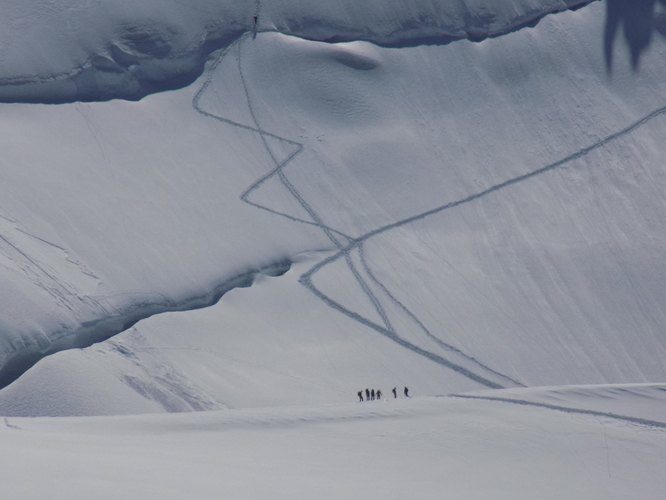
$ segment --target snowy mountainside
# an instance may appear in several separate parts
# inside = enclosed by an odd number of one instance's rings
[[[182,87],[193,82],[201,73],[206,59],[212,51],[227,46],[244,33],[273,31],[314,40],[333,41],[367,40],[382,45],[441,43],[464,38],[477,39],[499,35],[536,22],[547,14],[585,5],[592,0],[420,0],[407,2],[371,0],[360,3],[349,0],[318,2],[297,0],[261,1],[178,0],[142,1],[127,0],[79,1],[28,0],[20,2],[4,2],[0,29],[0,102],[35,102],[52,103],[107,100],[112,98],[139,99],[150,93]]]
[[[277,33],[246,34],[211,57],[202,76],[189,87],[131,102],[80,103],[55,106],[6,105],[2,121],[6,167],[0,190],[7,233],[4,332],[4,364],[29,360],[64,347],[85,345],[129,327],[141,314],[199,306],[223,284],[245,275],[244,285],[260,276],[254,287],[230,292],[210,309],[155,316],[101,346],[50,356],[0,394],[1,413],[16,415],[107,414],[348,401],[363,386],[388,388],[405,383],[424,395],[524,385],[654,382],[664,379],[663,296],[664,200],[663,147],[666,106],[664,42],[655,38],[637,73],[619,57],[610,77],[603,52],[604,4],[594,3],[584,8],[545,17],[536,26],[479,42],[462,40],[446,45],[384,48],[362,41],[333,45]],[[117,331],[96,328],[108,317]]]
[[[293,225],[237,202],[240,194],[265,174],[274,160],[255,132],[213,120],[202,108],[192,106],[199,83],[181,92],[156,94],[136,103],[74,103],[65,107],[5,105],[0,120],[5,149],[2,172],[2,284],[0,297],[5,305],[0,322],[0,385],[7,384],[45,354],[102,340],[157,312],[195,307],[214,302],[234,278],[281,266],[301,251],[328,248],[328,238],[315,230],[290,234]],[[486,3],[431,3],[382,5],[371,3],[343,23],[333,19],[342,11],[316,3],[270,5],[241,2],[57,2],[5,2],[0,33],[0,93],[5,101],[49,103],[126,97],[135,99],[153,91],[182,87],[200,75],[209,52],[239,40],[243,33],[274,30],[271,23],[283,23],[285,32],[314,28],[354,39],[364,33],[379,42],[404,44],[422,28],[422,35],[466,37],[464,25],[472,18],[495,34],[538,20],[543,15],[581,4],[568,2],[507,1],[490,9]],[[234,65],[224,73],[225,83],[234,86],[235,101],[222,115],[233,117],[235,106],[248,115]],[[256,197],[272,196],[278,211],[303,210],[299,203],[278,193],[267,182]],[[293,150],[296,144],[273,138],[274,146]],[[360,63],[340,52],[343,68]],[[413,19],[435,19],[441,26],[417,22]],[[212,93],[202,93],[200,103],[204,106]],[[255,14],[262,25],[251,26]]]
[[[81,350],[68,350],[46,357],[14,383],[0,391],[0,414],[7,416],[99,415],[211,409],[346,403],[365,387],[382,388],[385,397],[393,397],[389,389],[395,386],[402,392],[404,384],[412,388],[413,395],[439,394],[451,386],[463,391],[478,389],[478,384],[436,363],[425,362],[422,356],[326,307],[298,282],[298,277],[326,255],[314,254],[302,256],[286,274],[280,277],[261,277],[249,288],[229,291],[216,306],[193,311],[158,314],[107,341]],[[514,384],[473,360],[447,353],[447,357],[471,371],[478,372],[500,384]]]
[[[506,0],[319,2],[124,1],[4,1],[0,23],[0,101],[0,144],[0,388],[0,403],[1,491],[5,497],[89,499],[350,498],[661,500],[666,487],[666,409],[664,311],[666,76],[665,1],[612,0],[591,3],[554,0]],[[382,399],[358,401],[370,389],[383,391]]]

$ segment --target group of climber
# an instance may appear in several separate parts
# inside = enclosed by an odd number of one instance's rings
[[[381,390],[367,389],[366,387],[365,391],[358,391],[357,395],[359,399],[359,403],[364,401],[364,392],[365,394],[365,401],[371,401],[376,399],[381,401],[382,394]],[[408,391],[408,387],[404,386],[404,393],[405,397],[409,397]],[[397,389],[395,386],[392,391],[394,398],[397,398]]]

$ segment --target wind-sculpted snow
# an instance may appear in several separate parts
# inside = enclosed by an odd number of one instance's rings
[[[352,0],[317,2],[296,0],[219,2],[214,0],[160,1],[107,0],[86,4],[73,0],[60,1],[56,9],[46,0],[28,0],[3,6],[3,15],[0,23],[0,102],[58,103],[80,101],[101,101],[117,98],[137,100],[151,93],[179,88],[190,84],[202,73],[206,59],[212,51],[227,46],[244,33],[275,31],[308,39],[334,42],[364,40],[385,46],[404,46],[428,43],[445,43],[461,39],[479,40],[500,35],[535,23],[547,14],[585,5],[593,0],[472,0],[365,1],[361,4]]]

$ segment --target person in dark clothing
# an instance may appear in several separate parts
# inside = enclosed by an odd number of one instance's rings
[[[408,389],[405,385],[404,390],[404,395],[407,397],[409,397],[408,393]]]
[[[365,389],[366,401],[369,401],[370,399],[370,393],[369,389],[365,388],[367,389]]]
[[[373,388],[371,391],[371,400],[374,400],[375,398],[375,392]]]
[[[394,398],[397,398],[397,393],[396,388],[395,386],[392,390],[392,392],[394,396]]]
[[[252,34],[253,40],[256,39],[258,24],[257,26],[258,21],[258,17],[256,14],[253,19],[254,19],[254,23],[252,31]]]
[[[359,390],[357,394],[361,403],[362,402],[364,401],[363,396],[363,391],[361,390],[360,392]]]
[[[376,393],[377,400],[381,400],[381,396],[382,396],[381,390],[377,390]]]

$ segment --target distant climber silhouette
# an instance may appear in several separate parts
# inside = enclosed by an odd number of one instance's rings
[[[392,392],[394,396],[394,398],[397,398],[397,393],[396,388],[395,386],[392,390]]]
[[[407,397],[409,397],[408,391],[408,387],[405,386],[404,389],[404,395]]]
[[[361,390],[360,392],[359,390],[357,394],[361,403],[362,402],[364,401],[363,396],[363,391]]]
[[[381,390],[377,390],[376,392],[376,396],[377,400],[380,400],[382,395]]]
[[[370,399],[370,390],[366,388],[365,390],[366,400],[367,401],[371,400]]]
[[[254,19],[254,22],[252,30],[252,36],[253,40],[256,39],[258,24],[258,17],[256,14],[253,19]]]
[[[374,389],[372,389],[370,395],[371,393],[371,400],[375,400],[375,393]]]

